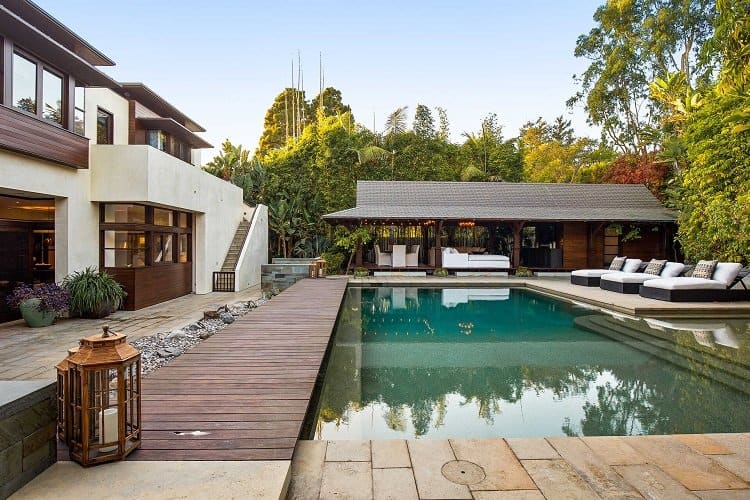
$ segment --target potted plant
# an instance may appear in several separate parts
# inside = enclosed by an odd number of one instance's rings
[[[17,286],[7,298],[8,307],[20,310],[22,316],[28,326],[34,328],[49,326],[54,322],[58,314],[68,310],[69,304],[69,296],[66,290],[53,283],[38,285],[34,286],[22,283]]]
[[[121,285],[108,274],[90,266],[81,271],[77,271],[65,277],[62,284],[63,288],[70,294],[70,310],[72,314],[88,318],[104,318],[121,307],[127,294]]]
[[[354,270],[353,274],[355,278],[365,278],[369,276],[369,271],[367,268],[361,267],[356,267]]]

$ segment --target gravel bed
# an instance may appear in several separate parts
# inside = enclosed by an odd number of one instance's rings
[[[145,375],[166,364],[173,359],[216,333],[235,321],[235,318],[243,316],[268,301],[264,298],[254,300],[237,302],[231,305],[223,306],[216,310],[217,318],[203,319],[176,330],[165,332],[161,332],[134,340],[131,344],[141,351],[142,374]]]

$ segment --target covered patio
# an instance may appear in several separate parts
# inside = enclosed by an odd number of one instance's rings
[[[643,259],[659,258],[676,260],[680,250],[674,247],[676,213],[666,208],[644,185],[463,182],[358,181],[356,207],[323,216],[329,224],[351,227],[367,226],[372,229],[372,242],[357,246],[354,265],[373,270],[414,271],[430,271],[443,267],[453,271],[512,271],[522,266],[535,271],[566,271],[587,267],[604,267],[618,254]]]

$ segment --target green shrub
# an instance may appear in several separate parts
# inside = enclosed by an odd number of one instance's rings
[[[354,269],[354,277],[358,278],[362,278],[370,276],[369,275],[369,270],[366,268],[362,267],[358,267]]]
[[[520,266],[516,269],[515,276],[518,277],[533,277],[534,273],[526,267],[522,266]]]
[[[332,275],[341,274],[341,268],[344,261],[344,254],[337,252],[325,252],[320,255],[327,261],[327,274]]]
[[[433,276],[440,277],[445,277],[449,276],[449,272],[447,269],[443,268],[436,268],[433,272]]]
[[[127,294],[119,283],[107,273],[99,271],[92,266],[80,271],[75,272],[65,277],[62,284],[63,288],[70,294],[70,312],[84,317],[104,317],[120,308]]]

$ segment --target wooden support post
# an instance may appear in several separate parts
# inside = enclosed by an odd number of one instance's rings
[[[513,232],[513,253],[512,264],[514,268],[518,268],[520,266],[521,252],[521,246],[522,230],[524,226],[525,222],[513,222],[511,227]]]
[[[438,220],[435,226],[435,264],[436,268],[442,268],[442,255],[441,238],[443,226],[443,220]]]

